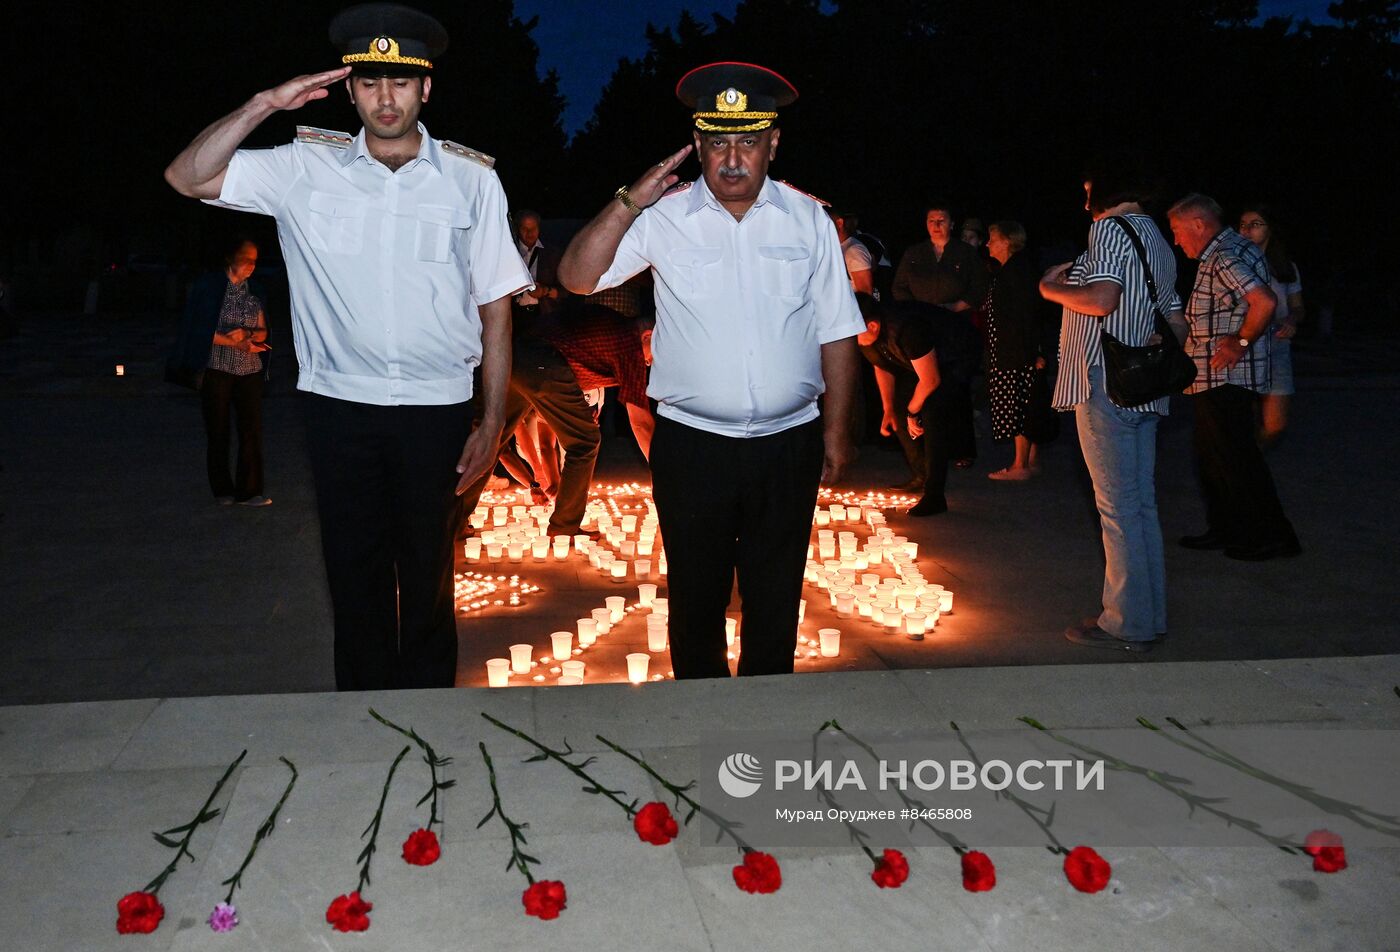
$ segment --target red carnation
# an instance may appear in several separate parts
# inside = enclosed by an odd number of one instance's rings
[[[414,865],[425,866],[433,864],[440,858],[441,852],[439,841],[435,834],[431,830],[419,829],[411,833],[403,844],[402,855],[405,862]]]
[[[368,915],[374,905],[362,899],[358,891],[346,895],[342,895],[333,900],[326,913],[326,919],[337,931],[348,932],[361,932],[367,930],[371,924]]]
[[[996,870],[991,858],[981,851],[971,851],[960,856],[964,889],[971,892],[991,891],[996,884]]]
[[[1076,846],[1064,859],[1064,871],[1070,883],[1080,892],[1095,893],[1102,890],[1108,884],[1111,873],[1111,865],[1093,849],[1086,846]]]
[[[151,933],[156,929],[164,916],[165,910],[154,893],[135,891],[127,894],[120,899],[117,906],[119,916],[116,927],[120,934]]]
[[[733,868],[733,877],[738,888],[750,893],[774,893],[781,887],[781,870],[775,858],[766,853],[758,851],[747,851],[744,856],[742,864]]]
[[[533,883],[523,892],[522,899],[526,913],[547,920],[555,919],[566,906],[566,892],[564,884],[559,881],[542,880]]]
[[[640,839],[653,845],[665,845],[678,835],[678,824],[665,804],[660,802],[651,802],[642,807],[635,816],[633,825]]]
[[[900,851],[886,848],[883,852],[882,858],[876,862],[874,870],[871,875],[872,880],[881,888],[897,888],[908,879],[909,871],[908,861]]]
[[[1304,851],[1313,857],[1313,869],[1318,872],[1333,873],[1348,868],[1341,837],[1327,830],[1314,830],[1305,838]]]

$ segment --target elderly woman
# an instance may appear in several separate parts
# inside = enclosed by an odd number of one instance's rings
[[[985,306],[988,349],[988,386],[991,408],[993,441],[1014,440],[1015,454],[1011,465],[988,474],[990,479],[1018,481],[1030,479],[1036,470],[1036,447],[1028,435],[1028,412],[1036,371],[1046,366],[1039,344],[1041,336],[1038,317],[1041,300],[1038,291],[1039,276],[1024,250],[1027,238],[1023,225],[1014,221],[999,221],[990,226],[987,246],[991,257],[1000,263],[1000,269],[993,275]]]
[[[1240,216],[1239,231],[1263,251],[1270,271],[1270,286],[1277,300],[1270,333],[1271,384],[1261,403],[1261,424],[1258,439],[1261,445],[1267,447],[1277,442],[1287,426],[1291,398],[1294,393],[1291,342],[1304,315],[1301,280],[1296,263],[1292,260],[1277,229],[1273,210],[1266,205],[1256,204],[1245,209]]]
[[[264,494],[261,410],[264,365],[261,354],[267,350],[267,327],[262,300],[248,284],[258,261],[258,247],[253,241],[237,239],[224,256],[222,270],[202,275],[192,286],[172,360],[197,376],[207,438],[206,467],[211,490],[219,504],[260,507],[272,504]],[[231,422],[236,413],[237,454],[235,468],[230,472]]]
[[[972,326],[975,309],[985,298],[988,276],[984,261],[972,247],[953,236],[954,218],[947,202],[932,202],[925,211],[925,225],[929,240],[917,243],[905,251],[897,268],[891,294],[896,301],[916,301],[937,306],[942,312],[936,313],[935,320],[960,321]],[[971,466],[976,454],[972,412],[971,379],[949,389],[945,397],[949,402],[949,451],[956,467],[963,468]]]

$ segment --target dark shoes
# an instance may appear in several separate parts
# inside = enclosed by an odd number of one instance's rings
[[[1226,557],[1237,560],[1248,561],[1265,561],[1275,558],[1298,556],[1301,552],[1301,546],[1295,538],[1283,541],[1250,546],[1232,546],[1225,548],[1224,553]]]
[[[1113,635],[1094,625],[1072,626],[1065,630],[1064,635],[1068,641],[1085,646],[1120,650],[1132,653],[1143,653],[1151,651],[1153,646],[1160,641],[1160,637],[1141,641],[1129,641]]]
[[[888,488],[895,492],[906,493],[921,492],[925,481],[922,477],[914,476],[907,481],[897,485],[892,485]]]
[[[1178,540],[1180,546],[1194,550],[1219,550],[1227,548],[1229,543],[1223,536],[1213,531],[1208,531],[1198,535],[1189,535],[1183,536]]]
[[[947,512],[948,507],[945,499],[936,499],[925,496],[915,505],[906,511],[908,515],[918,517],[931,516]]]

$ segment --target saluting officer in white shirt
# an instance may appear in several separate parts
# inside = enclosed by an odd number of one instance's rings
[[[335,680],[339,690],[453,686],[457,655],[451,553],[460,491],[492,462],[499,441],[510,362],[510,300],[531,283],[508,227],[506,198],[488,157],[430,136],[417,118],[431,91],[432,60],[446,49],[447,35],[437,20],[407,7],[377,3],[351,7],[332,20],[331,39],[344,53],[342,69],[298,77],[255,97],[201,133],[167,168],[166,179],[180,193],[222,206],[276,218],[291,290],[293,327],[328,581],[335,616]],[[241,142],[268,116],[328,96],[328,86],[342,80],[364,126],[357,135],[299,126],[297,141],[272,149],[239,149]],[[473,434],[467,408],[475,367],[482,367],[482,421]]]
[[[694,145],[704,173],[697,183],[667,194],[692,146],[684,147],[625,188],[574,238],[559,267],[561,280],[574,293],[587,294],[621,284],[647,267],[654,272],[657,319],[652,345],[654,359],[648,394],[660,403],[650,459],[654,493],[669,566],[671,657],[676,678],[728,677],[724,616],[736,572],[742,601],[741,675],[791,672],[806,551],[819,480],[834,482],[855,456],[850,424],[859,357],[854,337],[865,329],[847,278],[836,230],[817,200],[766,175],[778,145],[777,110],[798,98],[793,86],[771,70],[747,64],[719,63],[692,70],[677,85],[677,95],[694,113]]]

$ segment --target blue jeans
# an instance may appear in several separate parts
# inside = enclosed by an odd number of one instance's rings
[[[1166,631],[1165,578],[1162,535],[1156,506],[1154,474],[1158,415],[1121,409],[1110,401],[1103,386],[1103,367],[1089,368],[1090,400],[1075,406],[1076,421],[1082,452],[1092,479],[1100,518],[1106,565],[1099,628],[1128,641],[1147,640]]]

